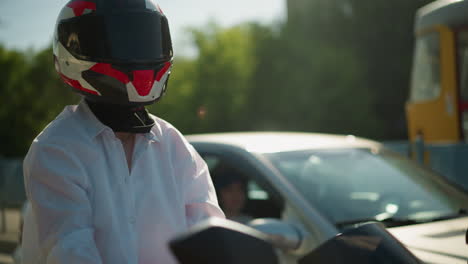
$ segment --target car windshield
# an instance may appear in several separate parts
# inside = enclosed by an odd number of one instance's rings
[[[278,170],[302,193],[304,197],[324,214],[329,219],[336,224],[368,219],[382,220],[387,219],[402,219],[420,221],[428,221],[450,215],[456,215],[462,207],[468,205],[468,195],[460,191],[443,180],[440,176],[420,167],[411,161],[399,155],[383,150],[377,152],[366,149],[336,149],[332,150],[318,150],[272,153],[266,155]]]

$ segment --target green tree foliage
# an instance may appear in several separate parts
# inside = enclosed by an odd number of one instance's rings
[[[170,122],[177,127],[184,131],[190,131],[190,129],[195,123],[196,115],[192,105],[194,93],[193,91],[196,69],[192,59],[188,59],[183,57],[176,57],[174,60],[174,69],[171,73],[166,94],[163,99],[152,105],[148,106],[150,112],[159,116]]]
[[[404,115],[404,104],[407,96],[413,44],[413,19],[416,9],[430,1],[426,0],[408,1],[400,0],[391,2],[380,0],[316,0],[306,2],[297,15],[292,14],[286,23],[267,26],[248,24],[225,30],[212,25],[205,31],[192,30],[194,45],[199,52],[188,75],[192,80],[182,87],[192,87],[179,111],[184,111],[185,120],[178,118],[173,120],[187,133],[213,131],[252,130],[293,130],[351,134],[379,139],[406,139],[406,127]],[[163,117],[171,115],[168,106],[159,108]],[[181,74],[176,62],[173,75]],[[179,88],[171,81],[171,90]]]
[[[2,106],[0,109],[0,122],[3,126],[0,130],[0,136],[2,139],[2,146],[0,155],[8,157],[21,156],[25,154],[34,137],[63,109],[64,105],[68,104],[72,102],[76,102],[77,96],[69,92],[67,87],[60,81],[54,70],[52,52],[50,48],[42,51],[36,54],[32,54],[32,52],[22,53],[15,51],[10,51],[0,46],[0,77],[2,81],[0,88],[0,97],[2,101]]]
[[[416,0],[412,1],[398,0],[394,1],[374,0],[317,0],[308,2],[305,13],[290,18],[288,23],[289,31],[294,35],[293,39],[302,38],[304,42],[321,42],[326,46],[335,46],[335,50],[354,54],[354,59],[358,61],[361,71],[361,87],[351,85],[353,89],[357,89],[353,100],[358,103],[359,96],[364,96],[360,90],[370,93],[372,104],[369,110],[374,112],[376,117],[381,121],[379,125],[381,129],[375,133],[364,133],[370,136],[382,139],[402,139],[407,137],[404,105],[408,95],[409,78],[413,48],[413,21],[416,9],[432,1],[428,0]]]
[[[369,110],[372,100],[372,96],[362,84],[362,65],[352,50],[338,48],[336,44],[323,42],[319,39],[308,39],[292,29],[287,25],[280,35],[270,34],[260,34],[260,39],[256,41],[259,66],[256,70],[254,80],[257,84],[252,88],[253,98],[258,98],[251,102],[252,107],[257,103],[259,98],[263,98],[256,120],[253,125],[254,129],[294,130],[336,133],[350,133],[368,136],[374,136],[378,121],[373,112]]]
[[[277,31],[274,27],[255,24],[244,24],[228,29],[222,29],[211,23],[206,31],[195,30],[191,31],[198,54],[192,61],[176,57],[167,97],[153,107],[159,115],[173,123],[185,133],[230,131],[243,130],[291,130],[348,133],[370,136],[378,135],[378,120],[371,108],[372,96],[362,84],[362,66],[354,53],[322,42],[298,39],[283,26]],[[360,100],[347,100],[357,95]]]
[[[0,138],[2,138],[2,146],[1,150],[3,155],[14,155],[17,150],[18,152],[18,145],[22,143],[15,137],[17,125],[17,117],[14,112],[17,108],[17,104],[21,101],[20,95],[16,91],[24,90],[24,77],[27,71],[26,63],[26,59],[24,55],[20,53],[6,50],[2,47],[0,47],[0,73],[0,79],[2,80],[0,90],[0,95],[2,107],[0,109],[0,121],[2,125],[2,129],[0,131]]]
[[[159,114],[173,123],[186,133],[204,132],[209,131],[214,132],[240,130],[247,130],[245,123],[247,113],[245,106],[253,70],[256,65],[252,52],[252,36],[250,26],[239,26],[226,29],[222,29],[211,23],[204,31],[196,29],[190,30],[199,55],[190,63],[187,59],[175,58],[173,74],[172,73],[167,96],[160,105],[155,106]],[[182,93],[181,100],[175,97]]]

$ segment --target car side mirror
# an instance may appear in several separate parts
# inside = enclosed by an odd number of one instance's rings
[[[300,231],[293,224],[287,223],[277,219],[271,218],[258,218],[260,219],[255,219],[249,222],[248,225],[264,233],[268,236],[268,240],[276,247],[286,251],[298,249],[302,242],[303,238]]]
[[[214,263],[235,264],[249,264],[268,263],[275,264],[279,263],[274,247],[268,240],[268,236],[253,228],[229,220],[218,218],[210,218],[190,228],[188,232],[170,241],[169,246],[176,257],[180,264],[210,264]]]

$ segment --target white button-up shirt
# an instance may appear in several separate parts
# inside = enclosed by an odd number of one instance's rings
[[[136,264],[177,263],[166,245],[168,241],[194,223],[211,216],[225,217],[217,203],[216,195],[205,163],[194,149],[176,129],[168,123],[154,116],[156,124],[149,133],[136,135],[132,167],[129,173],[123,146],[112,130],[98,121],[83,100],[78,106],[68,106],[33,142],[24,162],[24,171],[26,190],[32,209],[25,217],[25,225],[23,237],[23,253],[24,263],[70,264]]]

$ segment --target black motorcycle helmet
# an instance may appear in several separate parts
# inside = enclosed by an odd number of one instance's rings
[[[56,69],[63,81],[85,97],[87,101],[102,104],[108,104],[133,107],[139,107],[153,103],[161,98],[165,93],[172,66],[173,53],[171,40],[167,18],[156,4],[151,0],[70,0],[61,11],[56,23],[53,47]]]

